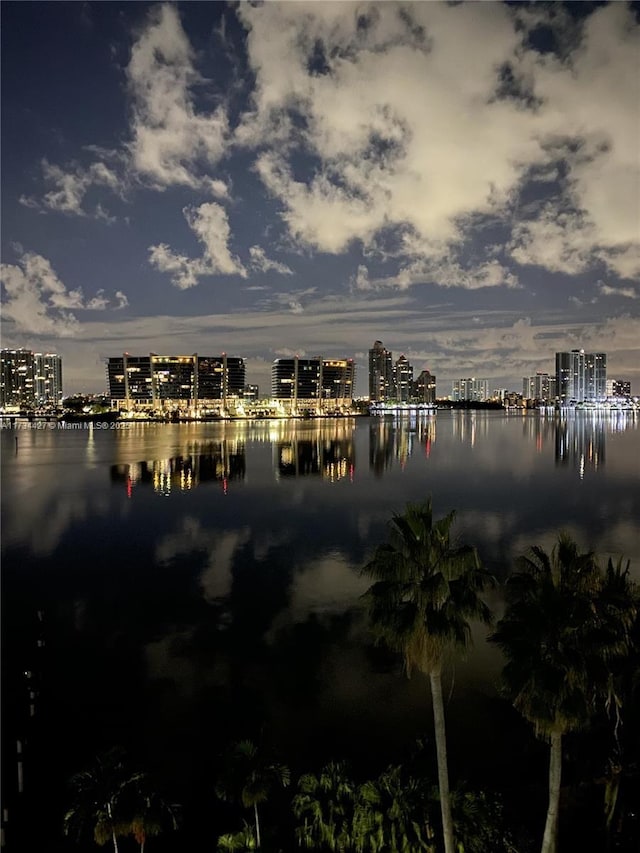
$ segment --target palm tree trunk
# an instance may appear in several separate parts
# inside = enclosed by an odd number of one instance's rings
[[[256,844],[257,848],[261,847],[260,827],[259,820],[257,803],[254,802],[254,810],[256,830]]]
[[[441,669],[439,667],[430,673],[430,680],[434,718],[434,727],[436,746],[439,790],[445,853],[455,853],[449,786],[444,708],[441,679]]]
[[[558,732],[551,735],[550,748],[549,781],[549,801],[546,822],[542,844],[541,853],[556,853],[558,818],[562,763],[562,734]]]
[[[107,811],[111,823],[112,833],[112,837],[114,848],[114,853],[119,853],[118,848],[117,837],[113,820],[113,815],[110,801],[107,804]]]

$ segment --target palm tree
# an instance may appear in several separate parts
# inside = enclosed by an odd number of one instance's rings
[[[509,578],[510,603],[491,640],[501,648],[507,659],[503,672],[503,681],[516,709],[533,724],[536,735],[550,743],[549,800],[541,853],[556,853],[559,798],[561,782],[563,735],[583,727],[593,714],[597,698],[616,702],[611,675],[611,663],[627,653],[636,608],[633,596],[624,594],[625,575],[611,564],[603,576],[592,552],[580,553],[577,544],[565,534],[560,535],[550,557],[542,548],[534,547],[519,562],[520,571]]]
[[[362,571],[376,580],[366,593],[372,627],[378,638],[403,654],[407,676],[415,669],[429,676],[432,696],[442,822],[445,853],[455,853],[449,789],[444,708],[441,677],[446,653],[454,647],[465,648],[470,644],[470,620],[475,619],[490,623],[490,611],[479,595],[492,578],[481,568],[477,552],[469,546],[452,547],[451,530],[454,519],[454,511],[438,521],[433,520],[431,499],[421,504],[408,504],[403,515],[394,515],[390,525],[390,541],[377,547],[372,559]]]
[[[255,847],[261,848],[261,835],[258,805],[267,800],[273,787],[278,786],[287,787],[290,781],[290,772],[288,767],[264,757],[256,745],[248,739],[234,744],[226,756],[225,768],[216,788],[216,794],[223,800],[239,800],[245,808],[253,808],[255,825]]]
[[[241,851],[243,853],[257,849],[255,829],[245,821],[243,829],[235,833],[228,833],[218,837],[217,846],[217,850],[221,853],[224,851]]]
[[[143,774],[137,774],[126,787],[127,792],[126,797],[130,803],[130,811],[132,815],[130,822],[130,830],[140,847],[140,853],[144,853],[145,846],[147,839],[161,834],[166,827],[175,830],[179,827],[173,807],[166,802],[159,794],[150,788],[148,777]]]
[[[357,785],[350,776],[346,762],[329,762],[318,775],[311,773],[302,775],[298,782],[299,793],[293,799],[293,810],[295,817],[303,822],[297,827],[296,834],[299,844],[308,848],[323,847],[332,851],[351,851],[356,849],[354,842],[354,828],[357,793]]]
[[[64,835],[74,835],[79,842],[87,831],[91,831],[96,843],[101,846],[109,841],[113,842],[114,853],[118,853],[118,836],[126,834],[130,831],[130,822],[125,819],[122,806],[123,793],[134,777],[125,767],[123,750],[116,748],[98,757],[92,768],[74,775],[70,781],[70,785],[74,792],[74,803],[64,816]]]
[[[378,853],[391,850],[401,853],[435,852],[435,835],[431,822],[431,812],[438,799],[426,784],[406,774],[401,766],[390,766],[376,780],[364,783],[360,789],[360,812],[363,816],[361,835],[368,845],[365,849]]]

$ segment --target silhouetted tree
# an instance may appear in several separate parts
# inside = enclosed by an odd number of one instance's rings
[[[403,654],[407,676],[415,669],[429,676],[433,706],[439,789],[445,853],[456,853],[450,802],[445,723],[441,676],[446,653],[454,647],[466,648],[470,641],[470,620],[478,619],[489,624],[491,613],[479,594],[493,580],[481,566],[476,550],[468,546],[454,547],[451,542],[451,529],[454,519],[454,512],[437,521],[433,520],[431,499],[422,504],[408,504],[403,515],[395,515],[391,521],[389,542],[378,547],[363,572],[376,580],[364,596],[368,600],[371,625],[378,638]]]

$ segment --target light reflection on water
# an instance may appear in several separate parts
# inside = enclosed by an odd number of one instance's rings
[[[3,566],[6,598],[19,588],[21,607],[43,602],[54,625],[71,632],[64,665],[74,672],[86,636],[106,654],[117,636],[143,674],[140,691],[154,690],[156,699],[144,722],[170,739],[160,722],[188,719],[195,701],[221,733],[266,719],[277,737],[302,748],[310,723],[366,745],[373,731],[380,745],[398,738],[410,740],[425,727],[425,685],[401,679],[395,662],[372,652],[359,600],[367,584],[358,572],[386,533],[386,522],[407,503],[432,495],[436,515],[457,509],[456,534],[476,546],[487,567],[500,578],[532,543],[549,549],[562,528],[603,556],[625,554],[640,578],[640,430],[632,417],[576,413],[563,418],[517,413],[442,411],[435,416],[306,422],[281,421],[171,425],[138,425],[111,431],[20,431],[17,453],[12,432],[3,430]],[[456,697],[470,690],[493,691],[500,666],[496,655],[483,642],[484,630],[477,629],[477,650],[458,666]],[[70,729],[91,710],[80,692],[66,725]],[[493,607],[501,608],[499,591],[490,597]]]
[[[271,513],[286,503],[280,519],[295,528],[297,506],[341,519],[340,530],[366,548],[381,523],[408,501],[432,495],[437,510],[457,509],[462,530],[468,526],[490,546],[485,558],[504,536],[572,528],[583,544],[603,550],[592,534],[604,535],[607,546],[612,523],[625,540],[617,547],[638,558],[634,524],[640,466],[637,420],[626,414],[573,413],[566,417],[453,411],[420,417],[353,419],[306,422],[276,421],[173,425],[133,424],[126,429],[104,432],[90,429],[79,432],[29,430],[3,431],[3,546],[26,544],[39,553],[53,553],[60,540],[79,519],[90,526],[92,517],[108,513],[115,529],[119,518],[132,511],[117,498],[125,496],[149,516],[157,507],[142,496],[148,491],[163,496],[213,487],[223,495],[239,491],[243,500],[242,516],[259,534],[265,490],[270,492]],[[20,448],[15,454],[6,451],[17,433]],[[183,506],[170,503],[174,525]],[[317,544],[321,552],[333,546],[320,540]]]

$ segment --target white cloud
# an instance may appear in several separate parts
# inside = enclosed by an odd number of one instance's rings
[[[428,283],[447,288],[460,288],[470,290],[501,286],[515,289],[520,286],[517,277],[495,259],[481,263],[474,267],[464,268],[452,258],[417,259],[403,266],[396,275],[370,280],[367,268],[361,264],[351,283],[356,290],[377,290],[390,287],[405,290],[415,285]]]
[[[640,292],[632,287],[615,287],[608,285],[602,281],[598,281],[598,288],[601,294],[605,296],[617,296],[630,299],[636,299],[640,298]]]
[[[302,358],[306,356],[306,350],[293,350],[289,348],[280,348],[275,350],[274,349],[274,354],[279,357],[288,358],[292,358],[296,356]]]
[[[358,265],[356,274],[350,279],[351,287],[356,290],[370,290],[373,286],[370,280],[368,269],[365,265],[362,264]]]
[[[229,188],[225,182],[220,179],[210,179],[209,181],[205,181],[205,185],[214,197],[223,200],[229,200]]]
[[[3,320],[12,322],[14,331],[20,333],[45,334],[64,337],[76,334],[79,328],[78,320],[71,310],[103,310],[111,306],[102,289],[93,297],[86,301],[81,288],[69,290],[58,277],[47,259],[35,253],[27,252],[20,257],[17,265],[1,264],[1,280],[4,287],[2,306]],[[116,295],[119,304],[115,307],[123,307],[122,303],[127,297],[119,291]]]
[[[92,216],[110,222],[114,221],[99,203],[93,212],[87,213],[83,206],[86,194],[91,187],[105,187],[115,192],[121,191],[121,180],[116,173],[102,162],[95,162],[86,168],[76,164],[67,171],[43,158],[41,163],[44,180],[48,184],[54,186],[39,200],[22,195],[18,201],[25,206],[42,210],[47,210],[80,216]]]
[[[122,291],[118,290],[115,295],[117,302],[115,309],[118,310],[125,308],[129,305],[129,301],[126,295]]]
[[[190,88],[203,82],[194,68],[194,54],[174,6],[167,4],[151,8],[147,25],[132,48],[131,59],[127,69],[129,88],[133,98],[132,115],[132,140],[129,145],[132,168],[158,190],[173,185],[196,187],[207,186],[217,198],[226,196],[226,187],[222,181],[209,179],[198,167],[216,164],[225,152],[228,124],[224,106],[219,106],[208,114],[198,113],[195,108]]]
[[[201,277],[221,274],[247,277],[247,272],[239,258],[231,254],[228,246],[231,234],[226,212],[220,205],[213,202],[203,204],[198,207],[184,207],[183,212],[186,220],[204,248],[201,258],[190,258],[184,255],[175,253],[167,244],[160,244],[149,247],[149,263],[160,271],[170,273],[173,284],[180,289],[187,289],[197,285]]]
[[[258,272],[264,272],[273,271],[283,275],[292,275],[293,271],[285,264],[268,258],[264,249],[257,245],[252,245],[249,250],[251,261],[251,270]]]
[[[104,290],[101,289],[97,291],[96,295],[92,299],[88,300],[85,306],[87,310],[103,310],[107,308],[109,304],[109,300],[104,296]]]
[[[561,254],[572,254],[571,245],[576,243],[578,254],[590,252],[611,270],[625,279],[640,275],[640,242],[638,238],[640,222],[640,123],[638,119],[638,106],[640,102],[640,29],[632,11],[627,5],[614,3],[598,9],[586,18],[580,44],[572,54],[569,62],[562,65],[547,56],[537,56],[532,67],[537,95],[544,101],[541,125],[548,134],[556,133],[561,138],[570,133],[580,144],[565,159],[569,167],[568,184],[569,195],[582,215],[577,227],[555,237]],[[558,236],[565,236],[568,246],[559,245]]]
[[[286,308],[293,314],[300,315],[304,313],[305,309],[305,303],[309,302],[311,298],[316,295],[316,287],[272,294],[260,304],[266,308],[276,306],[280,306]]]
[[[471,219],[489,215],[508,226],[515,202],[529,174],[539,182],[558,179],[562,161],[566,175],[561,195],[544,207],[539,221],[515,221],[512,255],[519,262],[576,275],[599,261],[623,278],[639,274],[638,229],[640,214],[638,97],[640,82],[637,22],[625,4],[610,4],[587,17],[581,39],[573,31],[566,39],[566,61],[527,48],[515,23],[525,18],[502,4],[271,4],[242,4],[237,13],[248,30],[248,57],[257,80],[252,105],[236,131],[236,142],[249,147],[272,145],[257,157],[255,169],[268,190],[281,203],[281,216],[295,241],[323,252],[343,253],[354,240],[371,247],[379,231],[392,227],[407,227],[425,247],[425,255],[452,258],[451,272],[465,287],[494,286],[496,273],[514,287],[507,271],[479,264],[480,274],[461,275],[454,253],[469,233]],[[499,97],[500,70],[508,66],[519,91]],[[423,270],[406,266],[389,284],[406,287]],[[535,15],[524,26],[537,26]],[[302,153],[312,174],[300,163]]]

